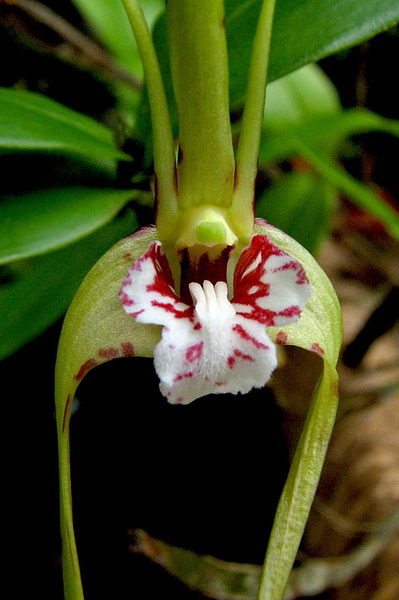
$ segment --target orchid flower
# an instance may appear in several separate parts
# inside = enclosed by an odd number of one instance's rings
[[[177,161],[166,97],[154,47],[137,0],[123,0],[142,58],[152,118],[156,214],[156,226],[145,227],[117,243],[95,265],[82,284],[66,316],[58,352],[56,375],[56,395],[60,456],[64,574],[67,600],[83,599],[73,527],[69,467],[69,425],[71,405],[78,384],[89,370],[101,363],[123,356],[153,356],[161,391],[171,404],[186,404],[201,396],[228,392],[244,394],[253,388],[265,386],[277,364],[276,344],[294,344],[321,355],[325,367],[283,495],[269,545],[260,595],[261,600],[281,597],[297,549],[316,486],[336,411],[337,381],[334,368],[340,345],[339,307],[330,283],[314,259],[296,241],[266,222],[254,218],[254,187],[263,114],[274,0],[264,0],[254,41],[238,147],[234,152],[229,112],[228,65],[223,0],[167,0],[170,64],[179,125]]]
[[[230,302],[226,280],[226,267],[230,247],[222,247],[212,261],[211,255],[216,246],[202,247],[197,259],[190,262],[187,275],[192,280],[187,284],[191,298],[185,303],[176,294],[170,268],[160,242],[152,242],[148,250],[133,263],[122,285],[120,296],[125,311],[139,322],[163,325],[162,338],[154,350],[155,369],[161,381],[160,389],[170,402],[186,404],[201,396],[212,393],[246,393],[254,387],[263,387],[277,365],[276,348],[267,333],[267,326],[282,326],[297,320],[310,294],[310,285],[301,265],[272,242],[266,235],[255,234],[239,258],[234,275],[234,295]]]

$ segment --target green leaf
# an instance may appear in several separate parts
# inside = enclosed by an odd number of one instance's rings
[[[27,258],[55,250],[77,241],[112,220],[125,204],[138,194],[132,190],[100,189],[82,187],[50,189],[12,196],[7,194],[0,202],[0,264]]]
[[[309,114],[306,118],[290,123],[288,118],[286,122],[275,117],[274,107],[271,106],[271,114],[266,111],[265,118],[265,129],[260,154],[260,161],[266,164],[271,164],[288,158],[297,152],[295,138],[300,139],[308,145],[335,155],[341,150],[343,142],[356,135],[377,132],[399,137],[399,120],[385,118],[371,111],[361,108],[350,108],[326,115],[320,114]],[[278,84],[286,78],[270,84],[270,90],[274,85],[278,88],[272,92],[277,96],[273,100],[273,104],[283,104],[292,101],[280,96]]]
[[[26,261],[15,262],[9,267],[2,267],[3,282],[0,286],[0,313],[2,317],[0,324],[0,359],[4,358],[37,336],[60,317],[66,310],[82,280],[94,263],[114,242],[137,227],[136,217],[133,211],[127,211],[123,217],[119,218],[82,240],[64,249]]]
[[[118,296],[122,281],[131,263],[140,256],[157,237],[156,228],[148,227],[121,240],[100,259],[85,278],[68,310],[60,339],[56,368],[56,411],[59,442],[61,494],[61,528],[63,543],[63,563],[66,600],[82,600],[83,594],[73,527],[72,504],[70,485],[69,444],[69,424],[71,405],[78,384],[89,370],[99,364],[118,357],[129,356],[152,356],[154,347],[160,338],[160,330],[159,326],[139,324],[124,311]]]
[[[113,0],[73,0],[73,2],[87,22],[96,33],[103,43],[110,51],[116,59],[132,73],[142,76],[142,68],[136,43],[132,35],[132,33],[126,13],[121,2]],[[151,25],[162,10],[164,3],[160,0],[142,0],[141,4],[146,17],[147,22]]]
[[[378,132],[399,137],[399,121],[394,119],[389,119],[363,108],[356,107],[340,111],[333,115],[316,117],[302,123],[294,130],[298,136],[305,140],[307,144],[319,147],[330,148],[337,150],[344,141],[356,135],[374,132]]]
[[[300,68],[374,36],[385,29],[396,24],[399,20],[399,0],[277,0],[275,13],[268,79],[271,82]],[[261,3],[257,0],[226,0],[226,29],[229,57],[229,73],[230,103],[233,108],[242,106],[245,95],[248,70],[252,48],[252,43],[258,20]],[[157,20],[154,29],[154,41],[162,71],[173,123],[176,131],[177,116],[173,95],[168,56],[166,20],[164,15]],[[137,123],[137,130],[144,143],[149,143],[148,101],[144,94],[139,113],[144,117]]]
[[[269,82],[277,79],[309,63],[317,61],[324,57],[361,42],[394,25],[399,19],[399,0],[277,0],[270,59],[269,74]],[[246,74],[248,69],[252,40],[256,26],[261,3],[256,0],[245,2],[241,0],[227,0],[226,5],[227,12],[226,27],[230,58],[230,95],[233,106],[241,103],[245,93]]]
[[[262,195],[256,204],[256,215],[265,219],[295,239],[310,252],[315,255],[319,246],[327,230],[330,214],[336,198],[335,186],[315,175],[312,170],[284,174],[276,179],[273,183]]]
[[[337,90],[321,68],[314,64],[309,64],[281,78],[270,83],[267,88],[266,102],[264,112],[265,126],[290,126],[304,123],[317,117],[326,119],[331,118],[342,111]]]
[[[42,151],[64,153],[111,160],[132,160],[129,156],[120,151],[114,142],[112,132],[101,124],[90,118],[64,106],[46,97],[36,93],[5,88],[0,88],[0,153],[28,151]]]
[[[258,600],[281,600],[295,559],[318,483],[335,418],[338,401],[338,377],[335,369],[339,354],[342,340],[342,321],[340,307],[332,285],[321,268],[310,254],[296,242],[274,227],[258,221],[255,231],[269,236],[273,242],[299,261],[304,268],[311,283],[313,292],[311,298],[297,322],[282,328],[272,327],[267,329],[269,334],[277,342],[297,346],[316,353],[323,359],[323,372],[310,405],[304,427],[277,510],[269,542],[264,565]]]

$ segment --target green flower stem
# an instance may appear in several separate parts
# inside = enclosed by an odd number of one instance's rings
[[[167,220],[176,210],[176,167],[174,143],[168,107],[159,65],[149,29],[138,0],[122,0],[125,9],[134,35],[143,65],[144,74],[150,103],[153,140],[154,168],[156,180],[156,194],[158,217],[162,223],[162,217]]]
[[[234,158],[229,113],[228,74],[228,65],[224,16],[224,2],[220,0],[169,0],[167,6],[168,33],[172,76],[176,101],[178,109],[179,131],[178,202],[181,209],[207,204],[223,206],[231,205],[234,180]]]
[[[275,0],[264,0],[262,6],[254,40],[248,77],[245,104],[236,158],[236,182],[233,205],[234,212],[244,215],[248,214],[248,206],[252,206],[254,195],[254,185],[257,172],[260,141],[263,121],[270,47],[275,4]]]
[[[64,588],[65,600],[83,600],[84,596],[81,579],[80,570],[73,524],[72,501],[70,469],[69,423],[71,414],[70,409],[70,405],[67,405],[64,412],[57,412],[58,445],[59,449],[60,493],[60,512],[62,544],[62,556]],[[62,415],[64,417],[61,422]]]

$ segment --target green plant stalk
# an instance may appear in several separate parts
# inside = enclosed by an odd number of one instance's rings
[[[60,512],[62,544],[62,557],[65,600],[83,600],[84,597],[81,579],[80,570],[73,524],[72,501],[72,497],[70,473],[70,445],[69,426],[71,414],[71,397],[70,395],[64,413],[58,412],[57,420],[59,458],[60,484]],[[56,391],[56,398],[62,396],[58,396]],[[62,413],[64,418],[61,420]]]
[[[263,124],[268,68],[275,4],[275,0],[264,0],[262,6],[255,35],[248,76],[245,103],[239,139],[236,157],[236,176],[233,206],[239,212],[245,214],[248,203],[254,201],[254,185],[257,172],[261,133]]]
[[[173,85],[178,111],[179,134],[178,195],[178,202],[181,209],[206,204],[227,206],[231,204],[234,181],[234,158],[229,113],[228,64],[223,0],[169,0],[167,10],[168,38]]]
[[[149,29],[138,0],[122,0],[136,41],[143,67],[150,105],[153,142],[154,170],[156,181],[156,199],[157,207],[161,223],[165,213],[165,219],[177,211],[176,196],[176,168],[174,142],[168,106],[159,65]]]

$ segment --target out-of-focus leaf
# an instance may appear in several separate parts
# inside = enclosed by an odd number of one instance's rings
[[[337,155],[342,148],[344,141],[356,135],[374,132],[378,132],[399,137],[399,121],[385,118],[371,111],[361,108],[351,108],[327,115],[309,115],[307,119],[296,123],[274,122],[273,118],[268,119],[268,113],[265,114],[265,130],[260,151],[260,162],[264,164],[272,164],[291,157],[297,150],[295,139],[299,138],[314,148]],[[279,84],[280,80],[270,85],[270,87]]]
[[[72,187],[70,188],[55,188],[13,196],[4,196],[0,202],[0,264],[22,259],[52,251],[73,243],[109,222],[123,207],[130,200],[137,194],[132,190],[97,189],[84,187]]]
[[[29,260],[14,263],[9,267],[4,267],[5,282],[0,285],[0,359],[4,358],[35,337],[62,316],[83,278],[98,258],[117,240],[137,227],[136,217],[133,211],[127,211],[124,216],[118,218],[98,231],[65,249]]]
[[[336,162],[325,154],[316,151],[297,137],[294,142],[298,155],[304,158],[318,174],[352,200],[362,209],[366,211],[380,221],[381,223],[392,236],[399,239],[399,213],[385,201],[383,197],[376,192],[369,186],[362,183],[353,177]]]
[[[256,215],[262,217],[294,238],[311,253],[315,256],[319,245],[327,230],[330,215],[336,195],[335,187],[331,185],[329,181],[322,179],[310,170],[303,170],[285,174],[275,180],[271,186],[263,193],[256,205]]]
[[[341,111],[341,107],[337,90],[330,80],[319,66],[314,64],[309,64],[281,78],[270,83],[267,88],[265,111],[265,126],[289,126],[306,123],[316,117],[332,118]]]
[[[136,43],[125,11],[122,4],[119,0],[73,0],[73,2],[92,29],[116,59],[132,73],[142,75],[142,67]],[[142,0],[141,5],[150,27],[162,10],[164,3],[160,0]]]
[[[69,153],[91,157],[116,160],[132,160],[129,156],[122,152],[116,145],[111,131],[96,121],[37,93],[6,88],[0,88],[0,153],[28,151],[43,151],[63,153]]]
[[[131,532],[133,539],[130,548],[134,552],[143,554],[184,583],[190,588],[216,600],[256,600],[261,576],[261,567],[257,565],[237,563],[224,561],[209,555],[202,556],[185,549],[173,546],[151,536],[143,530],[135,530]],[[330,589],[340,587],[350,581],[362,570],[370,564],[397,532],[399,528],[399,511],[395,510],[382,524],[380,528],[366,538],[358,547],[346,554],[338,557],[306,558],[301,565],[292,570],[283,600],[290,600],[317,595]]]

